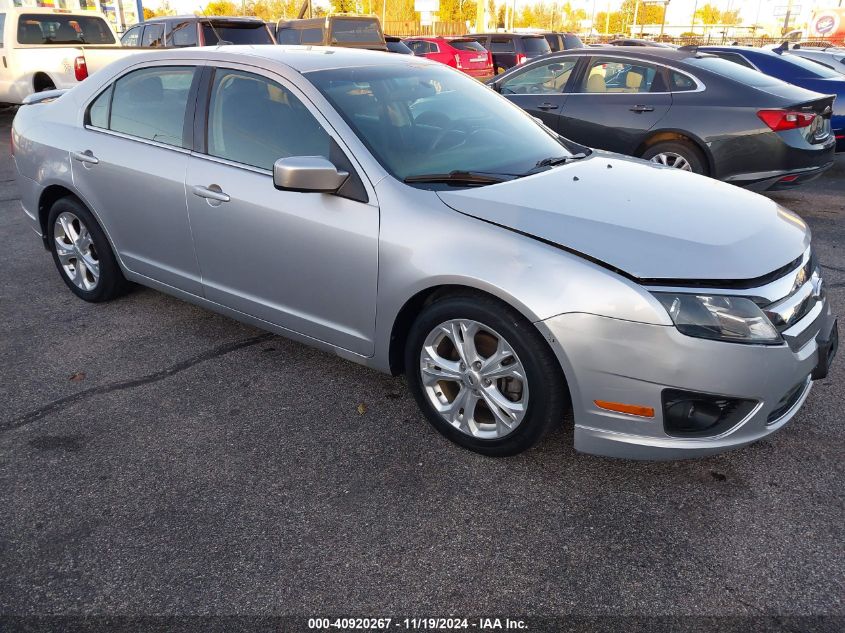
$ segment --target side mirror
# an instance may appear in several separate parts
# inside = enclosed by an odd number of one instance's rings
[[[273,181],[276,188],[282,190],[304,192],[334,193],[343,185],[349,176],[348,172],[338,170],[330,161],[325,158],[317,156],[299,156],[279,159],[273,164]]]

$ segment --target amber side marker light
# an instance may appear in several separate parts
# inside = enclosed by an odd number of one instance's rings
[[[650,407],[598,400],[594,400],[595,405],[602,409],[640,417],[653,418],[654,416],[654,409]]]

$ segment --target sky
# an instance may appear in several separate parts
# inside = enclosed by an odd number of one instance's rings
[[[745,24],[754,24],[759,14],[759,23],[769,23],[784,19],[775,17],[775,13],[787,6],[789,0],[670,0],[667,12],[667,24],[689,25],[696,6],[700,6],[709,1],[724,10],[740,10]],[[621,0],[569,0],[573,7],[585,9],[588,16],[592,15],[594,10],[598,12],[607,10],[608,5],[613,11],[619,7]],[[838,5],[845,6],[845,0],[793,0],[793,7],[800,7],[800,13],[806,19],[814,8],[825,8]],[[170,0],[170,4],[180,13],[193,13],[205,5],[208,0]],[[144,0],[145,6],[154,7],[159,4],[159,0]],[[532,0],[516,0],[517,10],[525,4],[529,4]],[[326,0],[320,4],[329,4]]]

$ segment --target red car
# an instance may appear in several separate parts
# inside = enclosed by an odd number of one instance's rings
[[[438,37],[415,37],[404,40],[405,44],[413,51],[415,56],[423,56],[450,66],[478,79],[486,79],[494,75],[492,54],[488,51],[475,40],[464,37],[454,37],[450,38]]]

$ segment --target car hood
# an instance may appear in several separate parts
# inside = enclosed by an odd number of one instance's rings
[[[456,211],[556,245],[642,280],[669,281],[745,281],[768,275],[801,256],[809,245],[811,235],[805,223],[796,215],[760,195],[705,177],[599,151],[588,157],[535,175],[485,187],[437,192],[442,201]]]

